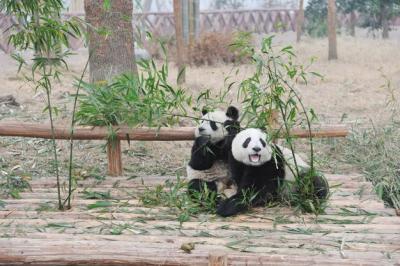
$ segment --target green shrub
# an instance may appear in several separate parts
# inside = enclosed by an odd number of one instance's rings
[[[167,63],[163,65],[160,70],[156,67],[154,61],[147,61],[143,60],[138,63],[142,68],[140,76],[136,76],[131,74],[124,74],[116,77],[110,81],[103,81],[92,84],[90,83],[83,83],[82,88],[85,93],[79,97],[79,109],[76,116],[78,122],[83,125],[100,126],[105,126],[126,125],[134,127],[139,126],[144,126],[157,127],[171,125],[178,121],[177,117],[173,114],[180,113],[185,113],[185,104],[190,102],[190,98],[186,96],[183,90],[174,88],[167,82],[168,72]]]

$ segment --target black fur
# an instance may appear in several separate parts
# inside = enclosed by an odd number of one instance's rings
[[[224,126],[228,133],[228,134],[225,138],[225,148],[227,151],[227,159],[229,159],[229,155],[231,152],[231,145],[234,138],[240,131],[241,130],[240,126],[240,122],[236,120],[228,120],[224,122]]]
[[[191,151],[191,158],[189,164],[193,169],[198,170],[206,170],[212,167],[215,161],[220,159],[227,161],[228,157],[228,152],[225,146],[225,139],[219,142],[214,144],[210,142],[208,137],[204,136],[200,136],[196,138]]]
[[[233,120],[238,120],[239,116],[239,112],[237,108],[233,106],[229,106],[226,113],[226,116],[232,119]]]
[[[259,206],[264,205],[268,202],[274,200],[277,196],[279,185],[283,182],[285,175],[284,163],[282,153],[278,147],[275,147],[276,156],[269,161],[260,166],[248,166],[236,160],[230,151],[229,160],[229,165],[233,180],[235,181],[238,187],[238,191],[237,194],[225,200],[218,206],[217,213],[220,215],[225,217],[234,215],[244,211],[253,206]],[[254,198],[250,201],[249,198],[249,194],[255,195],[253,194],[256,193]]]
[[[318,198],[319,199],[325,199],[328,197],[329,193],[329,185],[326,179],[321,175],[316,174],[316,175],[313,176],[313,182],[314,192],[314,196]]]
[[[198,191],[202,192],[206,187],[209,191],[213,192],[211,191],[217,192],[217,186],[215,182],[211,181],[206,181],[199,179],[194,179],[190,181],[188,185],[188,190],[192,196],[194,192]]]

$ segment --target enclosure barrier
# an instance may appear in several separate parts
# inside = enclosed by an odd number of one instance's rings
[[[156,128],[132,128],[125,126],[114,127],[115,137],[107,141],[108,174],[112,176],[121,176],[122,174],[121,140],[159,141],[181,141],[194,140],[194,127]],[[43,124],[19,122],[0,122],[0,136],[40,138],[48,139],[52,139],[52,132],[49,124]],[[106,140],[110,138],[109,129],[105,127],[83,127],[81,126],[74,129],[73,139],[78,140]],[[333,125],[329,126],[322,126],[317,128],[313,128],[311,132],[312,137],[316,138],[333,137],[346,137],[348,134],[348,129],[343,125]],[[71,138],[71,128],[66,126],[55,125],[55,138],[67,140]],[[291,131],[291,135],[298,138],[306,138],[310,136],[308,129],[296,128]]]

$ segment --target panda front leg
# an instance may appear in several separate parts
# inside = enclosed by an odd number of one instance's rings
[[[226,199],[220,203],[217,209],[217,214],[223,217],[227,217],[232,216],[245,211],[253,204],[254,197],[253,199],[251,194],[255,193],[253,184],[250,182],[251,178],[242,177],[237,189],[237,193],[231,197]]]

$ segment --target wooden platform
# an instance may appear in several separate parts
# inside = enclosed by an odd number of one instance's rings
[[[400,265],[400,219],[393,209],[385,208],[372,191],[372,186],[359,175],[347,176],[327,175],[331,185],[342,184],[334,190],[327,213],[316,218],[310,215],[295,215],[291,209],[278,207],[258,209],[249,214],[227,219],[209,215],[193,217],[181,227],[175,216],[171,215],[167,208],[144,208],[137,196],[147,185],[152,187],[165,181],[168,177],[150,177],[127,180],[127,178],[109,178],[102,182],[91,180],[81,181],[73,201],[74,206],[72,210],[64,212],[55,211],[56,194],[55,180],[45,179],[31,182],[32,192],[21,193],[22,199],[5,199],[6,204],[0,211],[0,265],[18,265],[25,263],[32,265],[207,265],[384,265]],[[92,191],[110,192],[113,199],[111,206],[90,209],[90,205],[98,201],[84,199],[82,191],[86,189]],[[190,254],[181,249],[182,244],[194,243],[194,248]]]

